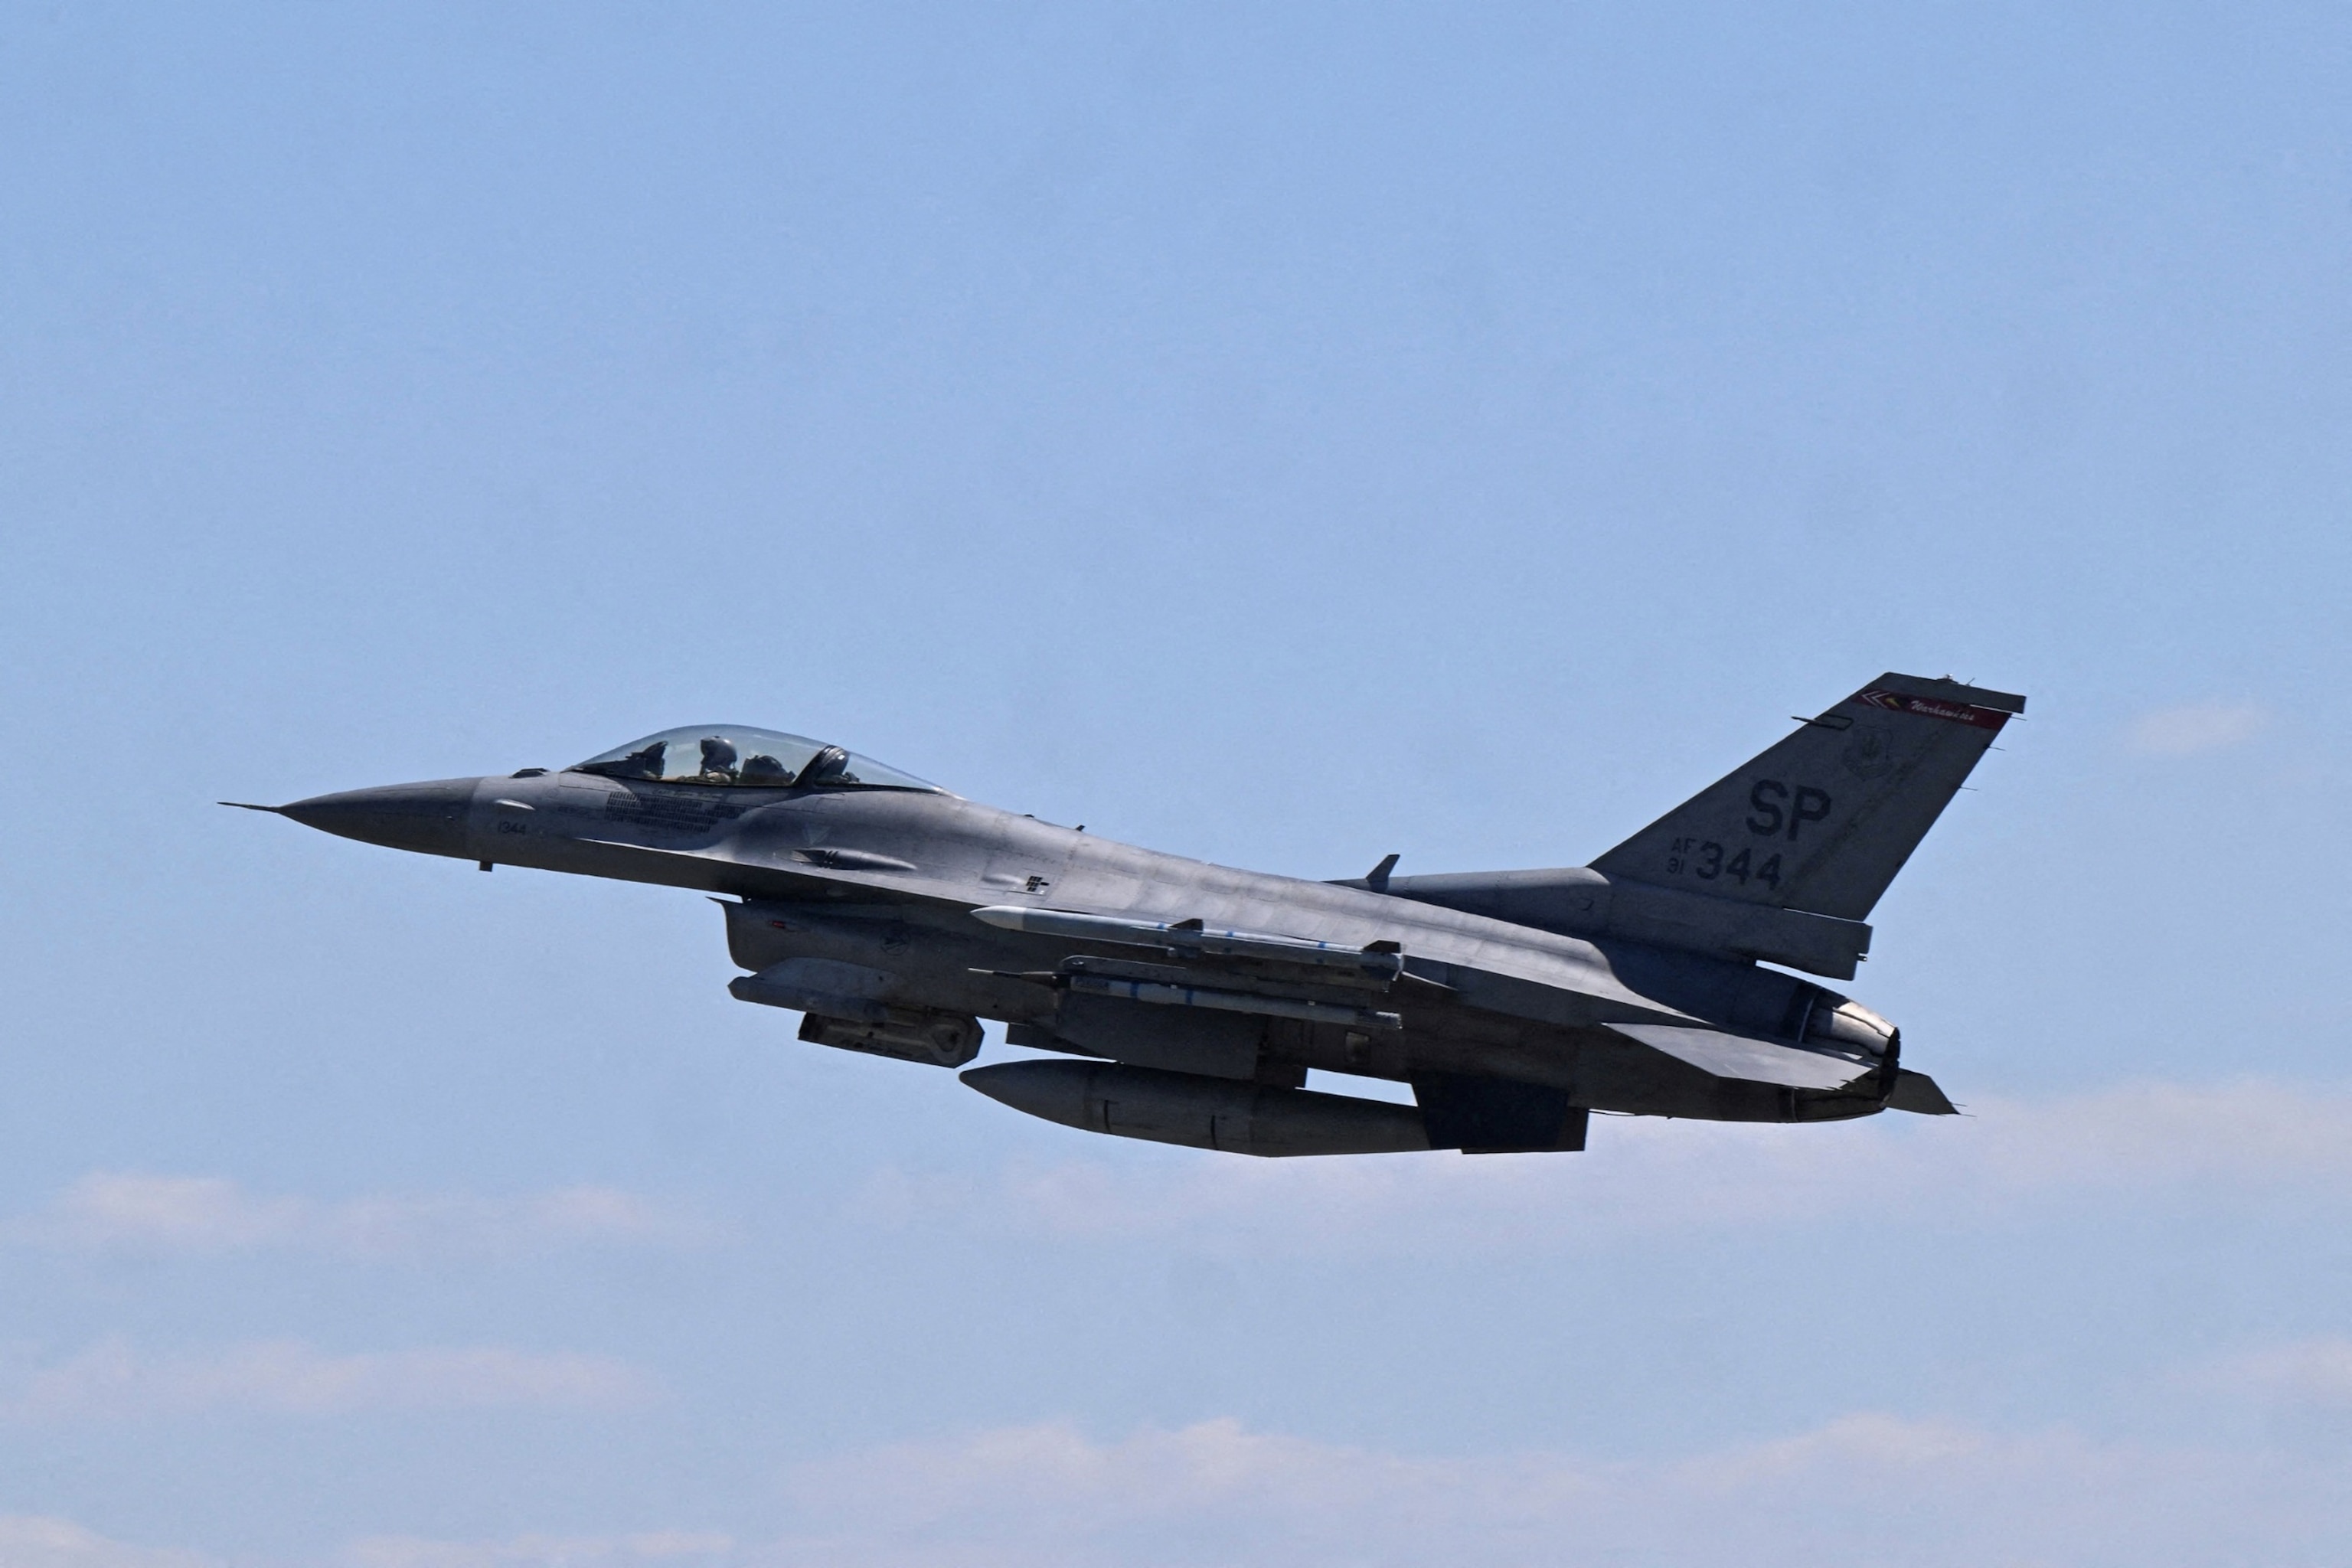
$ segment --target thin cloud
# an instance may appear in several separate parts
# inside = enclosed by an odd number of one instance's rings
[[[2146,754],[2176,757],[2224,750],[2251,741],[2268,727],[2272,714],[2261,705],[2207,702],[2178,706],[2147,713],[2133,722],[2127,736],[2133,749]]]
[[[1255,1431],[1230,1418],[1102,1441],[1066,1423],[995,1429],[942,1440],[898,1445],[794,1468],[785,1479],[803,1528],[746,1563],[778,1568],[853,1561],[877,1568],[1112,1565],[1477,1563],[1503,1565],[1590,1563],[1814,1565],[1825,1561],[1898,1561],[1926,1568],[1999,1563],[2226,1564],[2258,1559],[2352,1526],[2352,1505],[2331,1466],[2278,1457],[2101,1443],[2063,1429],[2021,1435],[1861,1411],[1800,1434],[1678,1459],[1615,1465],[1545,1452],[1465,1458],[1417,1457]]]
[[[340,1557],[346,1568],[698,1568],[735,1562],[737,1542],[728,1534],[709,1531],[659,1531],[616,1536],[565,1536],[525,1534],[493,1542],[451,1542],[413,1537],[373,1537],[352,1543]]]
[[[212,1568],[215,1561],[188,1552],[140,1548],[104,1537],[70,1521],[49,1516],[0,1515],[0,1564],[7,1568]]]
[[[43,1210],[7,1227],[9,1237],[21,1244],[99,1251],[218,1256],[273,1249],[308,1250],[368,1259],[514,1256],[580,1245],[692,1245],[709,1238],[712,1227],[697,1217],[613,1187],[583,1185],[504,1198],[456,1194],[382,1195],[335,1203],[252,1193],[230,1178],[97,1171],[76,1181]]]
[[[2270,1402],[2352,1411],[2352,1338],[2319,1337],[2285,1344],[2256,1349],[2224,1357],[2189,1374],[2188,1381],[2193,1385],[2219,1394],[2250,1394]]]
[[[477,1542],[381,1535],[352,1542],[333,1558],[339,1568],[1303,1568],[1472,1561],[1499,1568],[1581,1568],[1635,1562],[1662,1568],[1816,1568],[1823,1562],[1902,1562],[1908,1568],[1975,1568],[1983,1563],[2066,1563],[2072,1568],[2224,1568],[2252,1561],[2308,1561],[2310,1545],[2352,1531],[2352,1497],[2328,1457],[2103,1441],[2063,1428],[2021,1433],[1860,1410],[1795,1433],[1678,1457],[1621,1463],[1545,1450],[1465,1457],[1417,1455],[1254,1429],[1230,1417],[1103,1438],[1065,1420],[992,1428],[867,1448],[788,1468],[778,1479],[793,1524],[781,1539],[678,1529],[615,1534],[528,1533]],[[60,1521],[0,1521],[0,1562],[11,1568],[205,1568],[199,1558],[125,1548]],[[64,1542],[47,1557],[5,1550],[17,1539]]]
[[[121,1339],[110,1339],[61,1363],[32,1373],[5,1409],[18,1420],[121,1419],[219,1411],[313,1416],[372,1411],[469,1410],[520,1407],[583,1410],[635,1406],[658,1397],[658,1385],[645,1372],[609,1358],[577,1354],[533,1354],[501,1347],[432,1348],[336,1355],[292,1340],[253,1342],[207,1355],[150,1357]]]
[[[2147,1083],[2038,1101],[1980,1100],[1965,1118],[1884,1116],[1857,1123],[1782,1127],[1596,1118],[1590,1152],[1576,1155],[1470,1156],[1444,1153],[1334,1160],[1264,1161],[1154,1151],[1012,1165],[981,1184],[886,1168],[868,1182],[857,1205],[864,1218],[914,1228],[942,1222],[1115,1241],[1142,1237],[1195,1250],[1257,1249],[1272,1244],[1305,1251],[1427,1254],[1604,1239],[1657,1228],[1803,1222],[1862,1211],[1969,1219],[2058,1202],[2094,1203],[2164,1189],[2210,1203],[2294,1192],[2339,1202],[2352,1175],[2352,1090],[2248,1080],[2207,1086]]]

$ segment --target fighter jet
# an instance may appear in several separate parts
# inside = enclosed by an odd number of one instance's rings
[[[1361,878],[1326,882],[1233,868],[1131,846],[980,804],[832,743],[730,723],[665,730],[566,768],[353,790],[259,809],[362,842],[467,860],[676,886],[719,896],[740,1001],[802,1014],[802,1041],[953,1070],[975,1060],[990,1019],[1024,1057],[962,1071],[963,1083],[1016,1110],[1092,1132],[1265,1157],[1451,1150],[1475,1153],[1583,1150],[1591,1112],[1771,1123],[1954,1110],[1932,1079],[1902,1065],[1900,1031],[1874,1010],[1803,975],[1850,981],[1870,948],[1872,908],[2024,698],[1954,682],[1886,673],[1584,867],[1398,877],[1391,853]],[[1308,1072],[1409,1085],[1412,1101],[1307,1089]]]

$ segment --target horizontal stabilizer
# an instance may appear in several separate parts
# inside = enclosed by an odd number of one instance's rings
[[[1545,931],[1596,941],[1614,939],[1770,962],[1834,978],[1852,979],[1869,946],[1872,929],[1864,923],[1756,903],[1744,903],[1630,879],[1617,879],[1585,868],[1434,875],[1341,883]]]
[[[1874,1069],[1848,1058],[1801,1048],[1782,1043],[1698,1026],[1618,1023],[1607,1026],[1613,1031],[1716,1077],[1801,1089],[1825,1090],[1842,1089]]]
[[[1895,1086],[1886,1102],[1887,1108],[1920,1114],[1939,1115],[1958,1114],[1958,1110],[1929,1076],[1906,1069],[1898,1071]]]

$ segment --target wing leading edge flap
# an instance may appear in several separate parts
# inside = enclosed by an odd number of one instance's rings
[[[1792,1088],[1826,1090],[1843,1088],[1874,1069],[1848,1059],[1764,1039],[1703,1027],[1612,1022],[1608,1029],[1717,1077]]]

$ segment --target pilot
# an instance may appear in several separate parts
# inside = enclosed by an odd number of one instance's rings
[[[855,782],[847,772],[849,754],[842,747],[828,744],[821,748],[803,767],[796,782],[803,786],[823,783]]]
[[[793,773],[775,757],[759,752],[744,760],[740,773],[740,783],[747,785],[783,786],[793,783]]]
[[[699,777],[705,782],[731,783],[735,781],[738,754],[736,747],[723,737],[710,736],[700,740],[701,767]]]

